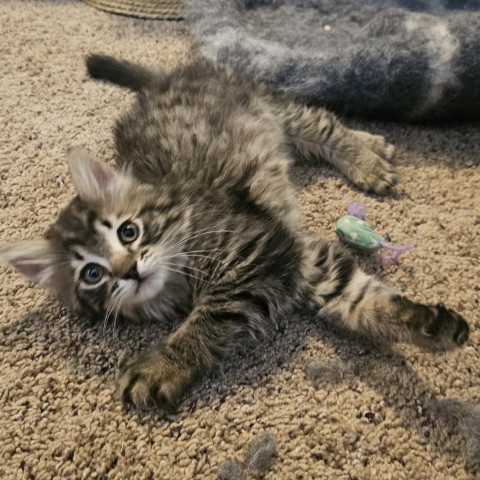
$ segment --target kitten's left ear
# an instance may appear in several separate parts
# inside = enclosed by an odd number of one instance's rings
[[[72,178],[75,187],[78,194],[82,200],[88,203],[94,203],[103,202],[105,199],[114,197],[120,190],[126,186],[127,180],[124,176],[118,173],[112,168],[106,164],[92,159],[84,150],[72,150],[69,155],[69,165]]]
[[[24,241],[13,244],[0,244],[0,260],[7,262],[26,277],[44,288],[49,289],[54,288],[55,270],[55,256],[51,249],[48,240],[35,240],[33,241]]]

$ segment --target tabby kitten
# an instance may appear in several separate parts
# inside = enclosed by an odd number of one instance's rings
[[[397,182],[391,163],[394,148],[381,137],[347,129],[328,111],[296,104],[240,76],[202,61],[170,73],[154,72],[131,63],[95,55],[86,60],[90,76],[136,90],[139,101],[115,124],[118,170],[73,151],[69,162],[72,179],[78,194],[49,229],[45,239],[1,246],[1,256],[26,276],[56,294],[76,311],[101,319],[113,312],[132,319],[152,318],[164,321],[183,314],[184,321],[160,347],[120,363],[117,388],[124,401],[139,407],[169,407],[177,403],[192,382],[217,364],[248,337],[265,336],[274,325],[275,319],[302,305],[317,310],[319,322],[327,319],[362,334],[391,341],[409,341],[427,348],[452,348],[463,344],[468,339],[469,327],[461,316],[442,306],[428,306],[412,302],[363,271],[341,244],[325,242],[306,233],[300,226],[298,208],[287,172],[295,157],[316,161],[322,158],[334,165],[359,188],[383,193]]]

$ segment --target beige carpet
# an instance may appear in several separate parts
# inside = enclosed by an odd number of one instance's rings
[[[360,195],[329,169],[297,171],[307,225],[333,238],[334,223],[352,199],[366,202],[369,220],[379,233],[389,233],[393,241],[413,240],[417,246],[397,265],[379,268],[406,293],[421,301],[443,302],[464,314],[472,328],[471,340],[464,349],[445,355],[431,355],[401,344],[388,351],[350,340],[300,317],[288,319],[286,327],[254,351],[237,356],[226,365],[224,376],[213,377],[186,401],[175,416],[127,412],[113,397],[114,366],[120,353],[137,351],[168,332],[168,328],[155,325],[117,327],[116,334],[74,317],[11,270],[0,267],[0,479],[215,479],[221,463],[229,458],[243,459],[249,444],[264,431],[276,435],[279,453],[266,479],[394,479],[475,479],[475,467],[471,465],[480,453],[480,412],[469,402],[480,402],[479,252],[480,248],[480,125],[426,128],[368,123],[364,127],[384,134],[398,146],[398,161],[402,182],[395,195],[382,199]],[[1,1],[0,6],[0,211],[1,241],[39,236],[73,193],[66,166],[65,150],[72,145],[85,145],[106,160],[112,157],[111,127],[119,112],[124,110],[133,98],[124,91],[87,80],[82,57],[89,52],[103,52],[166,67],[188,62],[193,53],[183,24],[137,20],[105,14],[76,1]]]

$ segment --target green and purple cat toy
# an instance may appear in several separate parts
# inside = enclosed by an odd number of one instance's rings
[[[348,215],[343,216],[337,221],[335,230],[339,238],[344,242],[360,250],[368,252],[375,252],[381,249],[387,249],[395,252],[389,255],[377,253],[374,255],[383,261],[387,262],[396,261],[400,255],[412,249],[414,245],[411,243],[406,243],[399,246],[395,246],[387,243],[385,238],[375,233],[370,226],[365,220],[366,212],[366,208],[363,204],[356,202],[352,202],[347,209]]]

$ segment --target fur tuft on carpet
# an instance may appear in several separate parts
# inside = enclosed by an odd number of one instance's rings
[[[294,170],[306,225],[314,232],[334,239],[334,223],[353,199],[366,203],[368,220],[377,232],[390,235],[392,242],[414,241],[417,246],[398,263],[383,267],[367,261],[370,270],[380,271],[405,293],[420,301],[443,302],[459,311],[469,322],[473,333],[466,347],[448,354],[430,354],[406,345],[380,347],[342,336],[299,312],[290,318],[256,349],[240,352],[187,399],[176,414],[142,413],[125,410],[114,396],[115,365],[121,355],[134,353],[165,337],[170,327],[153,323],[138,325],[91,324],[68,313],[55,301],[6,267],[0,267],[0,479],[215,479],[228,473],[230,480],[258,472],[267,479],[324,479],[469,480],[475,478],[478,458],[480,385],[479,260],[480,230],[480,124],[434,128],[368,122],[357,126],[384,135],[397,146],[400,183],[393,195],[382,198],[360,194],[329,168]],[[0,79],[1,116],[0,147],[0,242],[40,236],[74,192],[67,172],[66,149],[82,145],[107,162],[113,157],[112,126],[134,97],[129,92],[87,79],[83,58],[90,52],[99,52],[166,68],[190,62],[193,54],[185,25],[112,16],[74,0],[4,0],[0,5],[2,75]],[[259,446],[252,456],[252,445]]]
[[[193,35],[199,42],[203,54],[221,64],[231,66],[258,80],[267,82],[301,98],[327,106],[337,112],[377,118],[417,121],[450,121],[454,119],[479,118],[480,104],[480,64],[478,53],[480,46],[480,0],[451,1],[447,0],[371,0],[367,1],[345,0],[187,0],[187,11]]]

